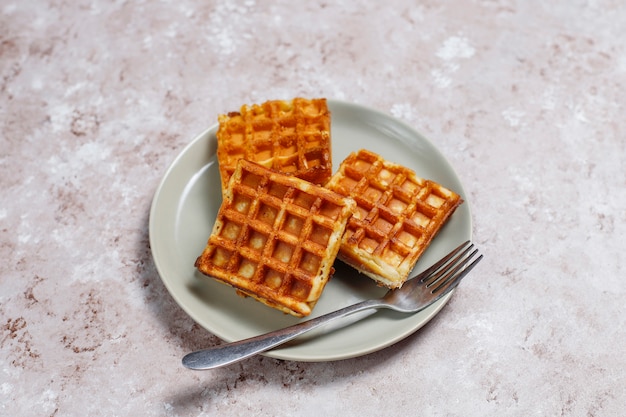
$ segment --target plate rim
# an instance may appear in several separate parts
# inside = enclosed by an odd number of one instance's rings
[[[159,198],[172,174],[180,162],[193,147],[203,140],[209,140],[213,131],[217,131],[218,123],[214,123],[192,138],[178,153],[164,172],[155,190],[150,207],[148,227],[151,254],[159,277],[170,295],[181,309],[197,324],[210,333],[225,341],[231,341],[208,328],[198,320],[197,315],[181,298],[169,281],[164,276],[162,260],[154,253],[159,244],[155,240],[157,235],[155,221],[159,203]],[[332,355],[317,355],[313,354],[301,355],[290,353],[289,346],[276,348],[261,355],[277,359],[307,362],[318,362],[340,360],[358,357],[384,349],[402,340],[421,329],[437,315],[447,303],[456,290],[455,289],[427,309],[407,316],[406,318],[421,314],[422,318],[418,323],[392,337],[359,349],[355,349],[347,353]],[[467,222],[463,223],[468,239],[472,239],[473,229],[473,221],[471,208],[462,182],[456,171],[442,152],[436,147],[432,141],[407,123],[379,110],[356,103],[334,99],[326,99],[332,113],[332,107],[342,107],[354,112],[369,113],[392,122],[406,131],[411,133],[413,139],[424,142],[446,165],[446,170],[453,175],[461,188],[454,191],[462,196],[467,214]],[[207,164],[211,163],[207,158]]]

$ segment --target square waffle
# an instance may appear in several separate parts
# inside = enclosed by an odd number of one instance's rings
[[[342,242],[338,258],[375,280],[378,284],[391,288],[398,288],[402,286],[420,256],[449,217],[462,202],[461,197],[455,193],[434,182],[420,178],[410,169],[385,160],[376,154],[364,149],[349,155],[341,164],[338,171],[325,186],[341,195],[353,197],[358,206],[354,215],[349,221]]]
[[[237,166],[238,160],[243,159],[255,162],[267,168],[297,177],[322,186],[332,176],[330,125],[330,113],[327,107],[326,99],[313,99],[295,98],[290,101],[275,100],[249,106],[244,104],[239,111],[218,116],[219,127],[217,133],[217,155],[222,182],[222,190],[227,189],[228,181]]]
[[[306,316],[310,314],[333,270],[332,266],[338,252],[348,219],[356,207],[354,200],[298,178],[275,172],[245,160],[240,160],[231,178],[206,247],[195,264],[199,271],[237,289],[240,295],[249,295],[269,306],[298,317]]]

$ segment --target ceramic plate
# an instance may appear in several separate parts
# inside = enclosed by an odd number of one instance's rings
[[[167,289],[178,304],[202,327],[226,341],[235,341],[294,324],[301,320],[274,310],[252,299],[238,297],[232,288],[214,281],[203,279],[193,265],[205,246],[221,203],[220,180],[216,157],[216,125],[199,135],[186,146],[168,169],[157,190],[151,208],[149,228],[151,249],[157,269]],[[386,159],[412,168],[419,176],[436,181],[460,194],[465,200],[423,254],[415,268],[414,273],[421,271],[459,244],[471,238],[471,214],[461,182],[448,162],[432,143],[403,123],[385,114],[354,104],[328,100],[332,121],[332,154],[334,170],[349,153],[364,148],[380,154]],[[381,309],[355,323],[349,318],[316,331],[315,335],[304,336],[265,354],[274,358],[303,361],[326,361],[350,358],[380,350],[406,337],[419,329],[435,316],[451,297],[451,293],[427,309],[411,315]],[[385,290],[376,286],[371,280],[337,261],[335,274],[327,285],[311,317],[321,315],[367,298],[383,296]]]

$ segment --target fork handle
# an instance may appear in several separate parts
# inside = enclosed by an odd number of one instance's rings
[[[190,353],[183,357],[182,364],[189,369],[198,370],[207,370],[229,365],[271,349],[287,342],[301,335],[333,320],[345,317],[358,312],[369,309],[384,307],[386,305],[380,300],[365,300],[330,313],[281,329],[239,341],[220,345]]]

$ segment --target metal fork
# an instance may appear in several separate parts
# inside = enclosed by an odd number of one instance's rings
[[[231,364],[252,356],[269,350],[295,338],[328,322],[337,319],[368,309],[388,308],[403,313],[414,313],[424,309],[441,298],[454,289],[473,267],[482,259],[482,255],[477,256],[478,251],[470,241],[466,241],[433,265],[415,277],[407,281],[400,289],[390,290],[382,298],[366,300],[330,313],[288,327],[250,338],[235,342],[220,345],[190,353],[183,357],[182,362],[185,367],[196,370],[207,370]]]

